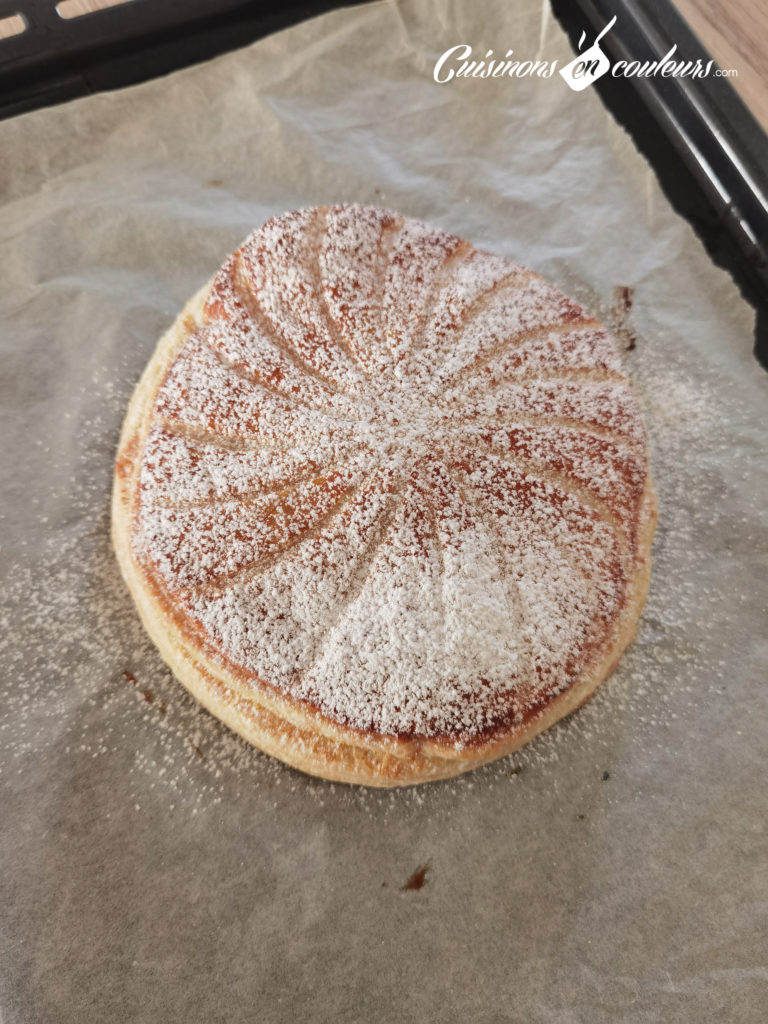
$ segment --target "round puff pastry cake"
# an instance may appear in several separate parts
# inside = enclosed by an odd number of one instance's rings
[[[189,305],[161,340],[132,398],[120,441],[113,500],[113,540],[120,564],[145,626],[175,675],[207,709],[256,746],[298,769],[333,780],[387,787],[449,777],[511,752],[581,704],[610,673],[633,636],[649,583],[650,549],[656,514],[643,425],[610,334],[575,303],[526,267],[476,249],[465,240],[387,210],[347,205],[302,210],[274,218],[252,234]]]

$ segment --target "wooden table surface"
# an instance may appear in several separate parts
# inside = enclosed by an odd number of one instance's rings
[[[768,132],[768,0],[675,0],[677,8],[691,28],[723,69],[736,69],[737,75],[729,78],[729,82],[739,93],[763,128]]]

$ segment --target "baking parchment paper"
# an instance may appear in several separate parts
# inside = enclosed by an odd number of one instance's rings
[[[572,54],[546,3],[424,1],[377,4],[333,13],[168,78],[0,123],[0,319],[3,483],[1,660],[2,1022],[31,1022],[536,1021],[764,1021],[768,996],[766,846],[766,397],[768,379],[751,357],[752,312],[661,194],[652,172],[591,91],[573,93],[560,78],[432,81],[434,60],[451,45],[568,63]],[[636,642],[590,704],[518,755],[457,780],[390,794],[311,780],[255,752],[202,710],[171,677],[142,631],[108,546],[108,508],[114,452],[127,399],[158,338],[184,303],[250,230],[275,213],[300,206],[354,200],[390,205],[536,268],[606,319],[618,284],[636,289],[630,323],[638,341],[625,359],[646,411],[661,509],[652,588]]]

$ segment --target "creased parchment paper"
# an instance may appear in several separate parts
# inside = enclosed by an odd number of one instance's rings
[[[333,13],[169,78],[0,123],[0,320],[3,468],[0,775],[2,798],[2,1024],[70,1022],[452,1022],[763,1021],[768,1003],[766,844],[766,403],[768,379],[751,358],[752,312],[663,198],[652,173],[590,89],[578,94],[553,78],[432,81],[436,56],[457,43],[567,63],[572,56],[545,3],[425,2],[376,4]],[[311,780],[255,752],[200,709],[170,675],[144,635],[110,551],[107,519],[113,457],[127,399],[158,338],[183,304],[252,228],[286,208],[347,200],[389,205],[537,269],[602,317],[609,317],[616,285],[635,288],[630,322],[638,343],[625,359],[646,411],[661,509],[651,593],[635,645],[591,704],[515,757],[455,781],[404,792],[371,792]]]

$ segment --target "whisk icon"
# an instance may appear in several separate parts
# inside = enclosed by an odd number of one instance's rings
[[[602,38],[613,26],[617,20],[616,15],[606,24],[588,50],[579,53],[570,63],[560,70],[560,74],[573,91],[582,91],[607,72],[610,68],[610,61],[599,45]],[[586,31],[583,31],[579,43],[580,52],[586,38]]]

